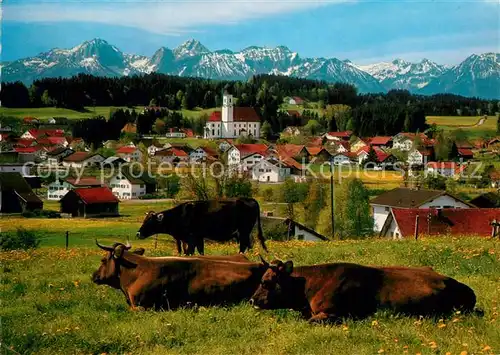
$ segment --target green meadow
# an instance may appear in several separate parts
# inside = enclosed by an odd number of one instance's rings
[[[498,304],[500,300],[500,249],[498,241],[475,238],[443,238],[397,241],[373,239],[324,242],[268,242],[269,254],[262,253],[268,259],[293,259],[296,265],[344,261],[372,265],[432,266],[435,270],[470,285],[476,292],[479,307],[485,311],[484,316],[456,314],[442,319],[421,319],[380,312],[365,320],[359,321],[348,319],[337,325],[310,325],[292,310],[257,311],[245,302],[234,306],[205,307],[161,312],[146,311],[134,312],[129,310],[122,293],[107,286],[97,286],[90,281],[90,276],[97,268],[104,252],[92,245],[73,247],[68,250],[60,247],[44,247],[31,251],[0,252],[0,260],[2,267],[1,292],[2,345],[6,354],[251,354],[498,354],[500,350],[500,322],[498,318]],[[173,245],[162,240],[154,250],[154,240],[132,241],[133,245],[144,247],[148,256],[173,255]],[[207,253],[222,255],[237,252],[236,244],[210,244],[206,247]],[[115,241],[124,241],[122,231],[113,227]],[[257,260],[258,249],[253,249],[249,255],[250,259]],[[92,222],[87,232],[89,241],[93,236]]]

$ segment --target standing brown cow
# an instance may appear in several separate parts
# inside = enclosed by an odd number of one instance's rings
[[[248,300],[257,288],[262,277],[267,268],[262,264],[249,262],[244,256],[214,257],[157,257],[153,258],[140,255],[144,251],[130,251],[131,247],[117,242],[112,246],[101,246],[96,240],[97,245],[107,252],[99,267],[92,276],[93,282],[97,284],[105,284],[122,291],[132,309],[139,307],[147,309],[173,309],[190,304],[206,305],[232,303]]]
[[[337,263],[298,267],[294,268],[292,261],[273,261],[267,268],[260,285],[250,301],[256,308],[268,309],[291,308],[302,312],[311,322],[328,320],[333,321],[346,317],[363,318],[375,313],[379,309],[390,309],[398,313],[427,316],[450,313],[455,309],[465,311],[473,311],[476,301],[476,296],[471,288],[451,278],[439,274],[427,268],[387,267],[371,267],[347,263]]]

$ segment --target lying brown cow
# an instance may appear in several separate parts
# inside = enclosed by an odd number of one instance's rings
[[[390,309],[398,313],[428,316],[448,313],[454,310],[473,311],[476,301],[475,294],[471,288],[451,278],[436,273],[429,268],[385,267],[371,267],[345,263],[338,263],[299,267],[293,268],[293,261],[275,261],[270,265],[264,262],[268,268],[261,280],[261,284],[249,301],[257,308],[266,309],[289,308],[300,311],[311,321],[335,321],[345,317],[364,318],[374,313],[379,309]]]
[[[206,305],[234,303],[249,299],[258,286],[263,275],[267,268],[263,264],[250,262],[243,255],[213,257],[161,257],[151,258],[142,256],[143,251],[130,251],[131,247],[117,242],[111,247],[101,245],[96,241],[97,245],[107,252],[99,268],[92,276],[93,282],[97,284],[106,284],[123,292],[129,305],[134,309],[138,307],[160,309],[173,309],[190,304]]]

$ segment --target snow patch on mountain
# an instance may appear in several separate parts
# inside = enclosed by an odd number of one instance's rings
[[[400,59],[367,65],[357,65],[348,60],[341,60],[334,58],[303,58],[283,45],[273,48],[252,46],[236,52],[226,49],[211,52],[197,40],[188,40],[175,49],[163,47],[159,49],[150,57],[133,54],[124,54],[115,46],[101,39],[94,39],[80,44],[69,49],[56,48],[33,57],[0,64],[4,81],[22,81],[28,84],[37,79],[47,77],[67,77],[81,73],[86,73],[99,76],[118,76],[157,72],[172,75],[202,77],[216,79],[245,80],[255,74],[273,74],[336,82],[350,83],[356,86],[360,92],[380,92],[393,89],[405,89],[416,92],[427,93],[445,92],[462,93],[471,93],[471,95],[500,97],[498,81],[500,74],[499,54],[491,53],[471,56],[459,65],[450,68],[435,63],[427,59],[414,63]]]

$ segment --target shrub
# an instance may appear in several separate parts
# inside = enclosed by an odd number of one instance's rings
[[[22,216],[26,218],[46,218],[50,219],[55,218],[61,218],[61,216],[59,212],[48,210],[36,210],[32,211],[26,211],[22,213]]]
[[[265,236],[266,240],[283,241],[287,240],[287,236],[288,230],[287,226],[283,223],[271,223],[273,224],[268,224],[263,227],[263,232]]]
[[[243,177],[231,177],[225,185],[225,196],[228,198],[234,198],[241,197],[252,198],[252,184],[247,178]]]
[[[38,236],[34,232],[26,230],[22,228],[18,228],[15,232],[5,232],[0,234],[0,250],[13,250],[20,249],[25,250],[35,248],[40,244],[40,240]]]
[[[262,196],[264,200],[264,201],[269,202],[273,202],[274,192],[273,188],[269,187],[266,187],[262,192]]]

